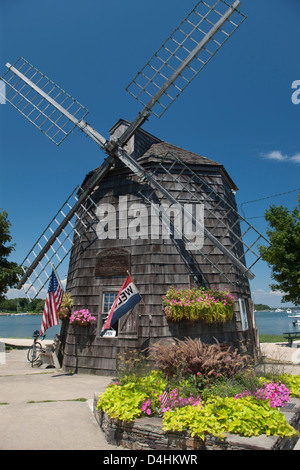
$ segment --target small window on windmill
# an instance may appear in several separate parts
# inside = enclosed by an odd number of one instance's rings
[[[117,296],[117,292],[103,292],[103,296],[102,309],[100,330],[101,330],[103,325],[107,319],[109,315],[109,313]],[[113,325],[113,327],[106,331],[106,333],[102,336],[105,337],[113,337],[117,336],[118,332],[118,322]]]

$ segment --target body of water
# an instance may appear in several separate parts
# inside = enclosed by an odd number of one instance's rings
[[[0,315],[0,338],[31,338],[34,331],[36,330],[40,330],[42,322],[43,315],[33,315],[28,314],[24,315]],[[60,333],[60,324],[50,328],[46,330],[46,339],[54,339],[55,335]]]
[[[36,330],[40,330],[42,321],[42,315],[29,315],[0,315],[0,337],[5,338],[31,338],[34,331]],[[255,312],[255,315],[257,327],[260,334],[281,335],[285,332],[291,331],[300,332],[300,325],[294,326],[292,321],[297,319],[290,317],[285,311],[281,312],[276,312],[262,311],[260,312]],[[54,339],[55,335],[60,333],[60,324],[50,328],[46,332],[46,339]],[[296,311],[293,311],[292,315],[296,314],[300,314],[300,309]]]
[[[281,335],[286,332],[300,332],[300,325],[296,326],[293,325],[293,320],[300,320],[300,317],[294,318],[288,315],[293,315],[300,314],[300,310],[292,311],[292,314],[287,314],[286,311],[280,312],[273,312],[267,311],[255,312],[255,315],[257,327],[260,334]]]

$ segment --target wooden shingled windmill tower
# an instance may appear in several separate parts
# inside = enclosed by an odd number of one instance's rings
[[[108,375],[115,371],[117,354],[127,348],[143,349],[159,339],[170,338],[199,337],[205,342],[213,342],[213,338],[236,347],[246,345],[251,354],[256,355],[257,339],[249,282],[253,277],[251,269],[259,258],[255,247],[262,236],[237,212],[234,193],[238,189],[221,164],[167,143],[145,131],[141,127],[152,113],[160,117],[244,21],[245,17],[238,9],[241,2],[237,0],[231,5],[222,0],[201,0],[193,9],[130,84],[126,90],[143,104],[142,110],[132,122],[121,120],[110,130],[110,140],[105,138],[84,120],[89,111],[24,59],[20,58],[14,65],[7,64],[8,70],[2,78],[6,85],[6,99],[58,146],[76,126],[89,137],[107,154],[102,165],[90,172],[64,203],[22,263],[24,273],[17,288],[24,287],[28,296],[37,296],[47,283],[52,270],[51,263],[59,270],[61,263],[70,255],[67,286],[74,303],[74,309],[88,309],[97,319],[96,324],[87,328],[77,327],[62,321],[61,334],[61,359],[63,368]],[[235,298],[234,320],[221,325],[209,326],[202,323],[191,324],[168,321],[162,308],[162,296],[170,286],[186,287],[195,285],[223,289],[230,289]],[[144,301],[119,320],[110,335],[100,336],[103,323],[126,276],[129,270]]]

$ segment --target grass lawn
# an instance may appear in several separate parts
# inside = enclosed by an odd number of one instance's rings
[[[260,343],[272,343],[283,342],[287,342],[287,341],[283,336],[279,335],[269,335],[259,334],[259,339]]]

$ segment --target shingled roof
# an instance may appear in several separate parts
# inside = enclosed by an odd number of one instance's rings
[[[172,154],[188,165],[197,165],[197,167],[203,167],[218,171],[222,174],[231,188],[236,191],[238,189],[222,164],[198,154],[186,150],[169,143],[161,140],[143,129],[140,128],[125,147],[125,150],[137,160],[142,165],[159,162],[163,157],[166,162],[168,153]],[[117,140],[124,131],[130,124],[127,120],[120,119],[109,131],[112,140]],[[87,174],[84,183],[93,174],[95,170],[94,170]]]
[[[233,181],[227,172],[223,165],[215,161],[194,153],[181,148],[169,143],[161,141],[160,143],[154,144],[140,157],[136,159],[142,165],[149,162],[160,162],[163,156],[165,163],[168,159],[167,153],[172,154],[179,159],[189,166],[193,165],[197,165],[198,169],[200,167],[214,169],[220,172],[226,180],[229,185],[236,192],[238,188]]]
[[[195,153],[186,150],[176,146],[167,142],[162,141],[152,145],[141,157],[137,158],[137,161],[142,164],[146,161],[158,161],[169,152],[173,154],[185,163],[194,164],[221,166],[218,162],[214,161]]]

